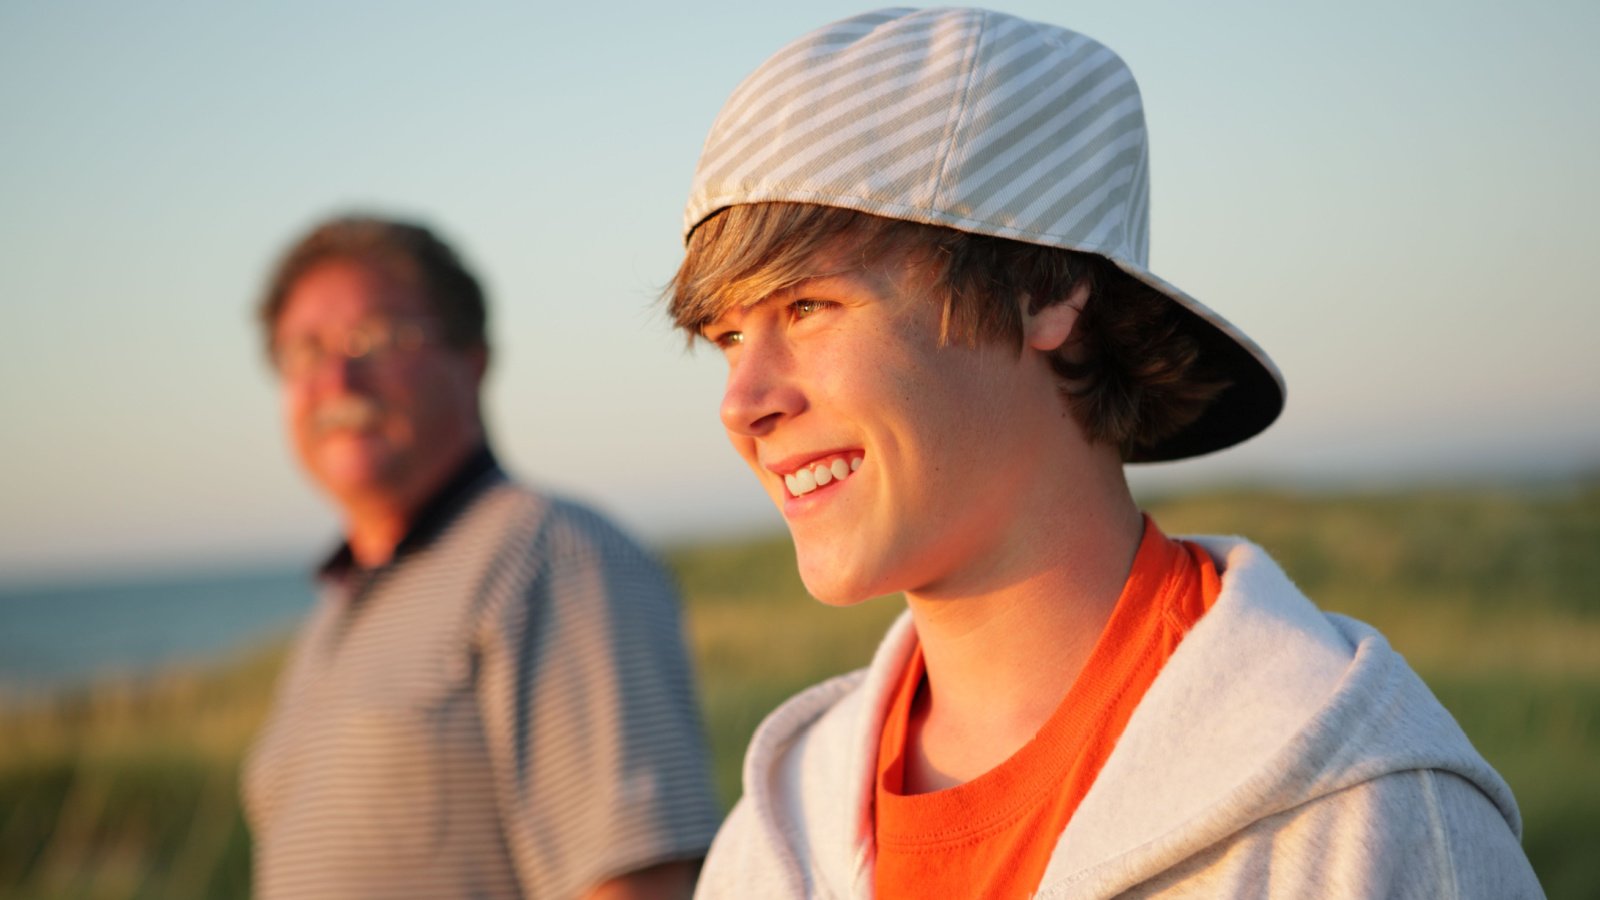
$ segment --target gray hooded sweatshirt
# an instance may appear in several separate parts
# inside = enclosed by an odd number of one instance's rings
[[[1521,820],[1512,794],[1418,677],[1377,632],[1358,621],[1316,610],[1259,547],[1236,539],[1200,538],[1222,573],[1222,593],[1177,649],[1138,706],[1105,766],[1059,839],[1035,897],[1043,898],[1158,897],[1275,897],[1519,898],[1543,896],[1520,845]],[[869,668],[821,683],[781,705],[758,729],[746,754],[743,795],[709,851],[698,898],[873,897],[873,784],[881,724],[916,640],[908,614],[893,626]]]

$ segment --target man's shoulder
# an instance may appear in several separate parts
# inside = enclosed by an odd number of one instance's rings
[[[461,522],[478,531],[496,533],[507,543],[540,545],[545,552],[558,555],[637,556],[655,561],[653,556],[613,518],[585,502],[529,485],[503,475],[497,482],[489,485],[469,508],[463,511]]]

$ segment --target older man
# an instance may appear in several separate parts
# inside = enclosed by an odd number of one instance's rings
[[[509,481],[487,446],[478,396],[489,358],[483,292],[453,251],[422,226],[370,218],[342,218],[320,225],[286,253],[259,307],[294,455],[344,519],[345,540],[317,573],[325,595],[294,645],[273,711],[246,764],[246,804],[256,841],[256,894],[263,897],[675,897],[688,892],[718,818],[709,783],[703,740],[672,581],[646,553],[594,512]]]

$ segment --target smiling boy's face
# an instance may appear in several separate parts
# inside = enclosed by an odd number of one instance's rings
[[[926,274],[901,256],[863,270],[838,265],[820,258],[815,271],[838,273],[808,280],[747,307],[732,307],[702,329],[702,335],[723,350],[729,369],[720,415],[731,441],[778,507],[792,532],[802,578],[811,594],[827,603],[848,604],[892,592],[942,594],[1002,563],[1037,479],[1050,468],[1059,439],[1049,432],[1073,426],[1055,378],[1040,352],[980,341],[977,347],[939,342],[941,304],[930,298]]]

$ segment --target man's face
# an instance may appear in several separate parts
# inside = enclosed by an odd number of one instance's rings
[[[846,604],[898,590],[934,596],[960,590],[1006,561],[1007,550],[1036,537],[1019,533],[1037,478],[1052,465],[1053,434],[1068,414],[1048,365],[1040,355],[1008,346],[939,346],[940,305],[928,296],[922,275],[898,260],[878,268],[813,279],[750,307],[731,309],[702,332],[725,353],[730,370],[720,413],[730,439],[782,512],[794,538],[800,572],[810,592],[827,603]]]
[[[283,410],[295,454],[316,483],[346,509],[375,505],[413,510],[481,437],[476,399],[483,368],[483,354],[462,352],[442,344],[422,296],[374,269],[353,262],[331,261],[313,267],[293,284],[275,327],[274,346],[282,383]]]

